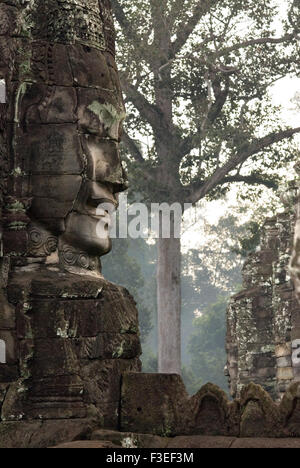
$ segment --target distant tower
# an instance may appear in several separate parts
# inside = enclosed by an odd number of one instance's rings
[[[298,189],[298,182],[291,182],[281,197],[285,207],[285,211],[266,221],[263,227],[259,249],[248,257],[243,268],[243,285],[244,289],[232,298],[227,313],[227,353],[228,361],[226,370],[229,380],[232,397],[239,397],[242,387],[251,382],[259,384],[267,390],[275,400],[280,400],[287,388],[294,382],[300,381],[300,367],[298,363],[293,357],[300,335],[300,308],[291,279],[289,266],[292,252],[293,239],[296,220],[295,205]]]

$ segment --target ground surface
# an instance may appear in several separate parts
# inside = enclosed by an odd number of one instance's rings
[[[105,431],[101,430],[92,434],[92,440],[86,441],[76,441],[59,445],[52,448],[145,448],[165,448],[169,449],[186,448],[190,449],[203,448],[300,448],[300,438],[279,439],[263,438],[244,438],[222,437],[194,436],[184,436],[172,438],[163,438],[149,435],[120,433],[112,431]]]

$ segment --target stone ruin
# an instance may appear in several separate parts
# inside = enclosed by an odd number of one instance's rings
[[[290,365],[291,343],[299,325],[298,308],[286,268],[290,251],[294,214],[289,212],[266,224],[262,252],[256,254],[245,269],[245,291],[234,299],[229,316],[229,368],[232,390],[239,398],[230,402],[225,393],[212,384],[206,384],[193,398],[188,395],[179,375],[141,374],[138,316],[134,300],[125,289],[106,281],[102,276],[100,257],[109,252],[111,245],[108,232],[109,214],[117,205],[117,194],[127,188],[127,182],[119,154],[119,145],[125,112],[115,60],[115,36],[109,0],[12,0],[0,2],[0,202],[1,234],[0,269],[0,448],[42,448],[73,440],[104,440],[103,446],[142,447],[166,447],[175,436],[205,435],[231,437],[300,437],[300,384],[294,382],[277,405],[261,386],[251,383],[241,390],[241,384],[256,380],[256,368],[260,373],[260,382],[276,399],[300,373]],[[244,333],[238,333],[244,325],[255,337],[247,354]],[[298,241],[292,265],[296,281],[300,277]]]
[[[112,248],[108,233],[109,211],[117,207],[117,194],[127,188],[127,180],[119,157],[119,145],[125,111],[114,56],[114,28],[108,0],[15,0],[0,2],[0,78],[2,85],[2,102],[0,106],[0,163],[1,167],[0,190],[1,227],[0,292],[0,342],[2,347],[0,370],[0,434],[19,431],[26,435],[26,421],[36,421],[48,434],[74,428],[81,431],[92,423],[97,427],[118,428],[121,374],[127,371],[139,371],[141,350],[138,327],[138,315],[133,298],[122,288],[106,282],[101,273],[100,257]]]
[[[259,384],[276,400],[280,400],[291,384],[295,382],[300,382],[300,365],[298,359],[292,359],[293,355],[297,358],[297,349],[300,345],[300,306],[296,297],[294,285],[291,279],[289,265],[292,252],[294,231],[296,220],[296,203],[298,187],[297,183],[291,182],[289,188],[282,196],[282,200],[285,204],[285,211],[272,218],[266,220],[262,232],[260,245],[255,253],[250,254],[243,268],[243,290],[233,297],[230,303],[227,314],[227,346],[228,362],[226,370],[229,379],[231,395],[235,398],[239,397],[243,387],[251,382]]]

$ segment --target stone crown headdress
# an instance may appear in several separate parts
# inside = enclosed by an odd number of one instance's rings
[[[28,0],[24,6],[23,14],[24,22],[26,29],[25,33],[32,37],[33,40],[44,40],[50,42],[56,42],[66,44],[80,43],[90,47],[108,51],[115,55],[115,33],[110,4],[109,0],[50,0],[46,2],[43,0]]]

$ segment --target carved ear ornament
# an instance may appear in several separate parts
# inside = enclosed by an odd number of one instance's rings
[[[49,256],[57,250],[58,246],[58,238],[52,235],[45,230],[41,228],[36,226],[32,226],[29,229],[28,237],[29,235],[29,255],[36,257]]]

